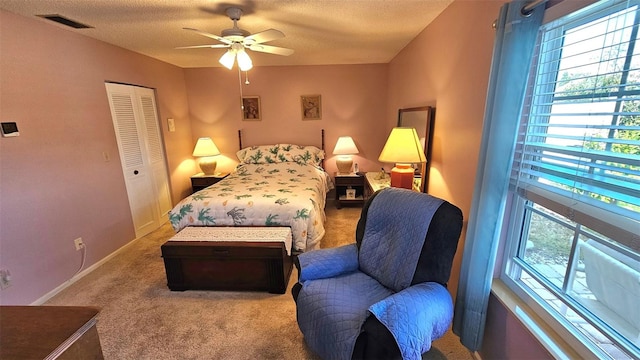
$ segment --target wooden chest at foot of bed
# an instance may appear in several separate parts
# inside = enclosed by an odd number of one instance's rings
[[[267,291],[271,293],[285,293],[292,270],[291,247],[291,228],[281,227],[255,227],[249,228],[219,227],[187,227],[161,246],[169,289],[173,291],[196,290],[230,290]]]

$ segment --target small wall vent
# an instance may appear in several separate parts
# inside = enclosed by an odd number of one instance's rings
[[[45,15],[36,15],[39,17],[43,18],[62,24],[76,29],[80,29],[93,28],[92,26],[86,25],[67,18],[61,15],[57,14],[47,14]]]

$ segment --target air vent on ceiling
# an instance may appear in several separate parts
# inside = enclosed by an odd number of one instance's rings
[[[92,26],[86,25],[67,18],[61,15],[57,14],[50,14],[46,15],[37,15],[37,16],[68,26],[76,29],[80,29],[93,28]]]

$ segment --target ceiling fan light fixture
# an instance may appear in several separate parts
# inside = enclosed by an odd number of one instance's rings
[[[228,51],[224,53],[222,57],[219,59],[219,63],[231,70],[233,66],[235,59],[235,53],[236,52],[231,49],[228,50]]]
[[[183,29],[195,32],[206,37],[219,41],[221,44],[201,45],[179,47],[179,49],[220,48],[230,48],[219,59],[220,64],[229,69],[232,70],[237,54],[239,71],[240,70],[245,72],[253,68],[252,60],[244,48],[254,51],[285,56],[291,55],[294,50],[275,46],[261,44],[286,37],[281,31],[274,29],[270,29],[252,34],[245,30],[238,28],[237,23],[242,15],[242,9],[235,6],[227,8],[226,13],[233,22],[233,28],[223,30],[221,36],[187,27]]]
[[[241,50],[237,52],[237,57],[238,65],[241,71],[246,71],[250,70],[253,66],[252,61],[247,53],[244,49],[241,49]]]

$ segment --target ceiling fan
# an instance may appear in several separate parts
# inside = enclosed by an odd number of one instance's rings
[[[226,10],[226,13],[234,23],[233,28],[223,30],[221,36],[216,35],[198,30],[193,28],[183,28],[186,30],[193,31],[199,34],[218,41],[223,44],[218,44],[202,45],[179,47],[175,49],[214,48],[229,48],[219,60],[221,64],[231,70],[237,56],[239,69],[245,72],[253,67],[252,62],[245,49],[260,52],[286,56],[290,55],[295,51],[287,48],[265,45],[264,43],[285,37],[284,33],[275,29],[270,29],[253,34],[238,27],[237,23],[242,14],[242,9],[235,7],[231,7]]]

